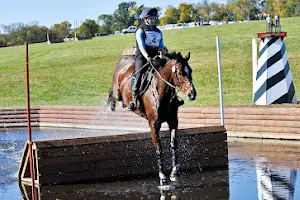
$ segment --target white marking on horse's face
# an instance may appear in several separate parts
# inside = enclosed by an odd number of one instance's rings
[[[189,68],[186,66],[184,68],[185,73],[188,75],[190,74]]]
[[[173,74],[176,70],[176,68],[175,64],[172,68],[172,69]]]

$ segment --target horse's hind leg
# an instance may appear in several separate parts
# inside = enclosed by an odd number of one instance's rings
[[[180,176],[179,165],[177,161],[177,151],[178,143],[176,137],[178,122],[178,120],[174,120],[176,121],[168,122],[170,131],[170,142],[172,157],[172,170],[170,176],[170,180],[174,182],[177,181],[179,176]]]
[[[109,93],[109,96],[107,101],[107,105],[108,105],[110,110],[113,111],[115,111],[116,105],[116,100],[113,95],[113,90],[111,89]]]

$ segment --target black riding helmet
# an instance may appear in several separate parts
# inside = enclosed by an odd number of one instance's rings
[[[148,17],[151,16],[157,16],[158,11],[157,10],[156,8],[145,8],[142,12],[140,16],[141,19],[143,20],[143,19]]]

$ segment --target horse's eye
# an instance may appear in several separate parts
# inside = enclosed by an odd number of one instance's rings
[[[179,71],[178,74],[181,75],[182,75],[182,71]]]

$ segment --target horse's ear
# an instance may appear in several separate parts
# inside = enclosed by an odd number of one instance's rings
[[[185,58],[187,62],[190,58],[190,53],[189,51],[185,57]]]
[[[178,52],[176,56],[176,60],[178,61],[182,59],[182,57],[181,52]]]

